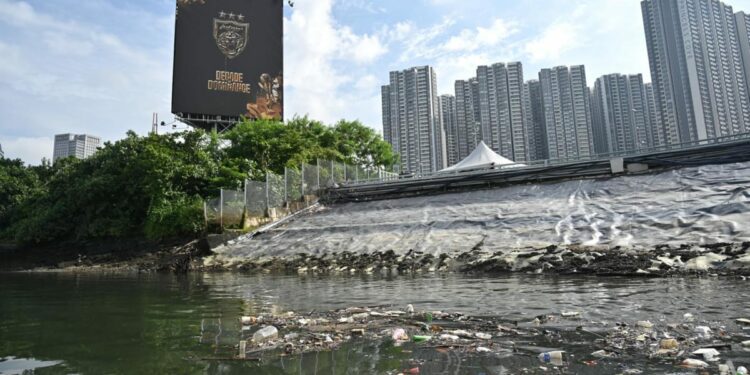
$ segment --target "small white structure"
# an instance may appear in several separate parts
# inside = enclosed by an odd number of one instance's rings
[[[516,163],[496,153],[491,149],[482,141],[481,141],[472,153],[460,162],[448,168],[439,171],[440,173],[447,172],[458,172],[470,170],[488,169],[494,167],[510,168],[517,167],[522,167],[526,165]]]

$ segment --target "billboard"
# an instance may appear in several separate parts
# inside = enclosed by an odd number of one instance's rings
[[[172,112],[183,117],[190,115],[235,117],[244,116],[254,119],[283,119],[283,0],[177,0],[172,103]]]

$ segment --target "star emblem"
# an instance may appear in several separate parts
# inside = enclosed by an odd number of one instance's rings
[[[244,21],[245,17],[244,15],[240,14],[237,17],[237,19],[240,21]]]
[[[229,17],[228,15],[229,20],[234,20],[236,16],[235,15],[234,13],[229,13]]]
[[[225,18],[226,17],[226,13],[222,11],[219,13],[219,17],[221,18]]]

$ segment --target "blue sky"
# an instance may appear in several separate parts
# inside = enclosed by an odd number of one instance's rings
[[[295,0],[295,8],[285,8],[285,66],[286,114],[308,115],[329,123],[343,118],[359,120],[380,131],[380,85],[387,83],[388,71],[429,64],[436,69],[440,94],[452,93],[453,81],[473,76],[477,65],[511,61],[523,61],[526,80],[536,78],[540,68],[585,63],[589,84],[604,73],[642,73],[649,82],[648,65],[639,0]],[[120,138],[130,129],[142,134],[149,132],[152,112],[158,112],[162,120],[170,121],[171,79],[175,0],[0,0],[0,142],[7,156],[35,164],[52,154],[52,140],[55,133],[90,133],[112,141]],[[729,0],[736,10],[750,10],[750,0]]]

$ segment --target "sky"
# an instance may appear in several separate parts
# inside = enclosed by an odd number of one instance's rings
[[[477,66],[499,62],[522,61],[526,80],[537,78],[539,69],[557,66],[584,64],[590,86],[598,76],[611,73],[642,74],[647,82],[650,78],[639,0],[294,0],[294,7],[284,6],[285,68],[285,114],[306,115],[330,124],[342,119],[357,120],[381,132],[380,86],[388,83],[388,72],[428,64],[436,69],[439,94],[452,94],[454,80],[474,77]],[[151,128],[152,113],[157,112],[161,121],[171,122],[171,87],[175,0],[0,0],[0,141],[6,157],[19,158],[30,164],[39,164],[43,157],[51,158],[55,133],[89,133],[109,142],[122,138],[129,129],[145,135]],[[750,10],[750,0],[727,0],[737,10]]]

